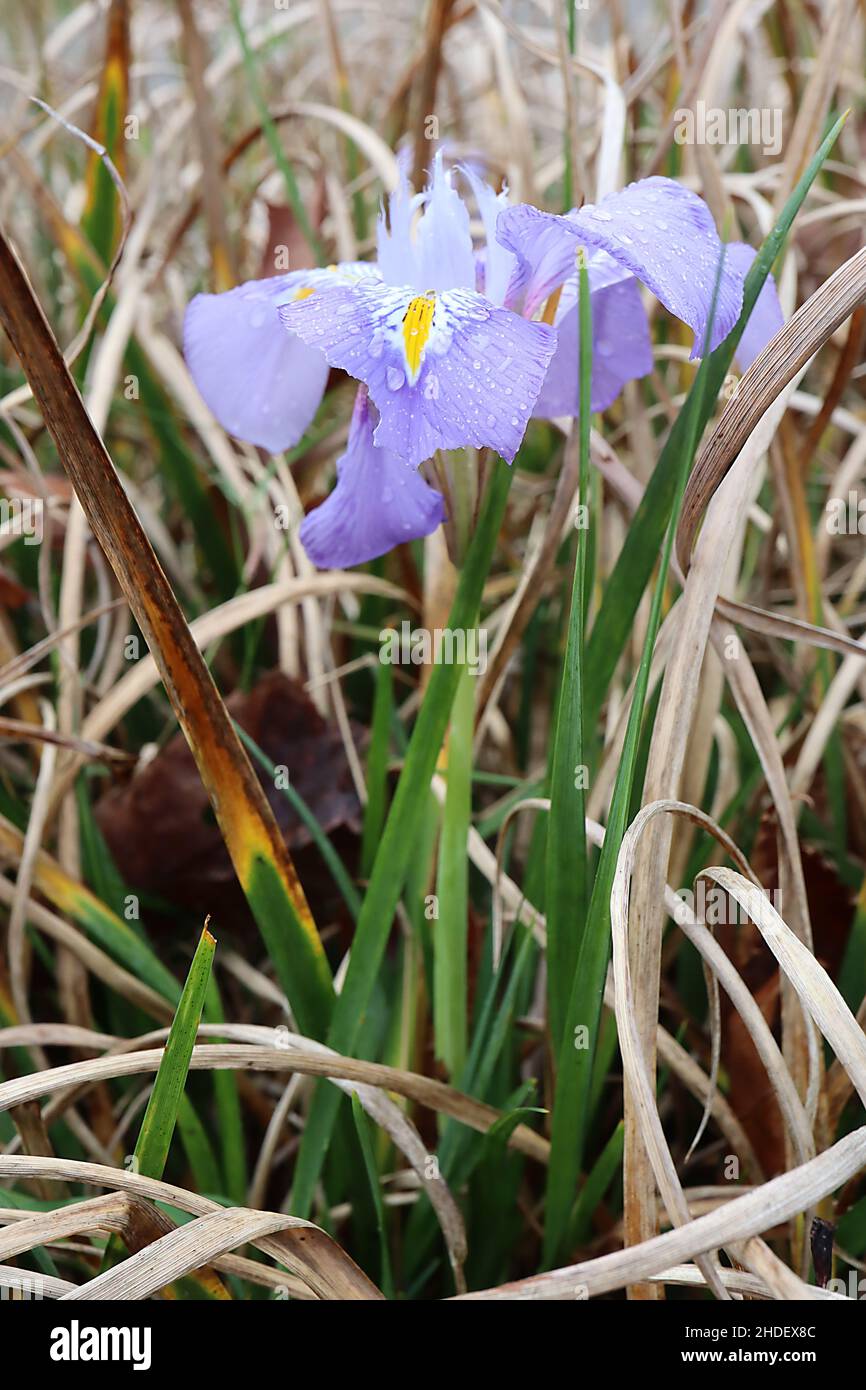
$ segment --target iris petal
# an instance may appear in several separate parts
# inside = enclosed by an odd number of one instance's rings
[[[740,367],[744,372],[784,324],[784,318],[779,300],[775,282],[772,275],[768,275],[764,283],[737,347],[735,356]],[[735,242],[728,245],[728,257],[736,270],[744,279],[757,254],[754,248],[745,243]]]
[[[380,214],[377,231],[378,262],[385,282],[397,286],[410,286],[421,292],[459,287],[473,288],[475,284],[475,263],[468,210],[452,184],[450,172],[445,170],[441,150],[434,157],[429,183],[421,195],[412,195],[407,175],[407,159],[405,151],[399,159],[399,184],[390,196],[388,221]],[[423,206],[423,214],[412,231],[416,210]]]
[[[375,443],[400,455],[409,465],[416,465],[438,450],[472,445],[493,447],[511,462],[521,442],[555,347],[556,331],[544,324],[527,322],[470,290],[454,290],[420,298],[434,301],[429,323],[417,308],[418,297],[412,289],[397,289],[366,281],[352,287],[342,286],[279,309],[286,327],[323,352],[328,361],[366,383],[381,416]],[[421,351],[410,351],[406,336],[409,309],[426,336]]]
[[[323,356],[296,338],[287,339],[276,310],[279,303],[308,287],[304,271],[288,275],[246,283],[221,294],[198,294],[188,305],[184,321],[184,355],[199,392],[220,423],[231,434],[276,453],[299,441],[321,402],[329,369]]]
[[[443,495],[428,486],[421,475],[389,450],[375,447],[373,437],[376,414],[363,387],[357,395],[346,452],[337,462],[338,481],[328,499],[306,517],[300,528],[300,538],[311,560],[321,568],[347,568],[374,559],[400,543],[430,534],[446,518]]]
[[[653,358],[648,323],[636,279],[630,277],[596,288],[591,283],[592,334],[593,340],[591,407],[594,412],[604,410],[617,398],[626,382],[646,375],[652,370]],[[543,418],[578,417],[579,408],[578,335],[579,331],[577,282],[574,278],[564,286],[556,320],[557,348],[535,407],[535,415]]]
[[[451,182],[449,173],[444,170],[441,150],[434,157],[429,184],[424,195],[425,209],[417,230],[417,253],[420,278],[413,283],[420,290],[475,289],[475,265],[468,210]]]
[[[506,295],[506,303],[515,304],[522,297],[522,312],[530,318],[548,296],[574,274],[577,248],[572,236],[561,226],[574,215],[570,213],[565,217],[544,213],[530,205],[524,204],[505,209],[500,213],[497,224],[497,240],[512,252],[516,260]]]
[[[376,267],[365,262],[348,262],[323,270],[304,270],[265,279],[249,281],[221,294],[198,294],[187,307],[183,330],[184,355],[199,392],[223,428],[240,439],[278,453],[298,442],[317,411],[327,382],[328,366],[323,356],[294,337],[288,338],[277,314],[279,305],[314,294],[335,283],[380,276]]]
[[[385,283],[402,285],[416,283],[418,274],[417,254],[412,237],[412,224],[415,212],[422,200],[421,195],[413,196],[408,177],[409,151],[404,149],[398,156],[398,185],[389,195],[387,220],[382,210],[377,221],[377,262]]]
[[[496,238],[496,229],[499,213],[508,206],[506,190],[498,194],[469,165],[463,164],[461,170],[472,189],[485,232],[485,244],[483,254],[483,283],[485,296],[496,305],[508,304],[510,308],[523,284],[522,267],[516,256],[505,248]]]
[[[707,205],[697,195],[672,180],[656,175],[607,195],[598,205],[587,205],[566,217],[545,213],[525,204],[502,212],[498,224],[498,238],[532,267],[535,281],[543,271],[548,284],[572,266],[577,245],[599,248],[642,281],[671,312],[692,328],[696,336],[692,356],[702,353],[722,246]],[[742,304],[742,280],[726,256],[721,272],[709,348],[717,347],[736,323]]]

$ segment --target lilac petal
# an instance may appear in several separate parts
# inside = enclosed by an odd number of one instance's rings
[[[653,360],[648,322],[636,280],[630,277],[591,290],[593,352],[591,390],[591,407],[594,412],[604,410],[617,398],[626,382],[645,376],[652,370]],[[535,415],[542,418],[577,417],[579,413],[578,283],[575,277],[564,286],[556,321],[557,347],[535,407]]]
[[[377,237],[379,265],[385,282],[395,286],[409,286],[420,292],[458,288],[474,288],[476,276],[468,210],[452,184],[450,172],[445,171],[441,149],[435,155],[428,185],[423,194],[412,196],[407,175],[407,158],[401,155],[398,187],[390,197],[388,227],[382,214],[379,219]],[[413,238],[413,222],[419,205],[424,209]]]
[[[398,185],[389,197],[387,221],[383,211],[379,216],[377,224],[377,257],[379,269],[386,283],[398,285],[416,285],[418,278],[417,254],[412,236],[412,224],[415,212],[423,200],[423,195],[413,196],[408,178],[409,150],[404,148],[398,155]]]
[[[577,247],[572,236],[563,230],[561,224],[573,217],[573,212],[563,217],[545,213],[526,203],[501,210],[497,223],[496,239],[514,255],[516,262],[505,298],[507,305],[517,304],[522,290],[524,315],[531,317],[546,298],[574,273]]]
[[[310,559],[320,568],[348,568],[378,557],[402,542],[431,534],[446,517],[443,495],[428,486],[421,475],[388,450],[375,447],[372,434],[377,412],[368,402],[366,389],[361,388],[356,399],[346,452],[337,462],[338,481],[329,498],[306,517],[300,528],[300,538]]]
[[[569,264],[565,247],[583,245],[601,249],[646,284],[668,309],[692,328],[696,336],[692,357],[704,351],[704,340],[713,301],[716,276],[723,249],[707,206],[698,196],[671,179],[654,176],[607,195],[598,205],[587,205],[566,217],[543,213],[524,204],[501,213],[497,233],[505,245],[536,268],[542,262],[549,282]],[[742,305],[742,281],[726,257],[722,266],[714,313],[710,349],[717,347],[735,325]]]
[[[497,240],[496,230],[499,213],[508,206],[506,190],[498,194],[469,165],[463,164],[461,170],[471,186],[484,228],[486,241],[483,256],[483,293],[494,305],[501,305],[507,302],[511,305],[523,283],[522,267],[517,257]]]
[[[742,371],[746,371],[753,361],[784,324],[784,318],[779,300],[775,281],[772,275],[768,275],[761,289],[736,350],[735,357]],[[745,243],[733,242],[728,245],[728,257],[735,270],[744,279],[757,254],[754,248]]]
[[[547,325],[527,322],[506,309],[497,308],[473,291],[455,290],[432,296],[416,296],[410,289],[397,289],[365,281],[353,287],[339,286],[326,293],[280,308],[284,325],[324,353],[328,361],[366,383],[381,415],[375,443],[399,454],[409,465],[416,465],[440,449],[490,445],[511,462],[521,441],[555,347],[556,332]],[[419,337],[406,337],[419,306],[433,316]]]
[[[318,293],[336,283],[357,283],[366,279],[381,280],[379,269],[368,262],[344,262],[327,269],[311,269],[248,282],[222,294],[198,294],[187,307],[183,328],[184,355],[198,390],[218,421],[231,434],[276,453],[292,446],[302,437],[320,404],[328,376],[328,365],[321,353],[308,347],[292,334],[288,339],[279,317],[280,305]]]
[[[475,289],[475,265],[468,209],[451,183],[450,175],[443,167],[442,154],[440,150],[435,155],[429,184],[424,194],[425,210],[417,230],[417,248],[419,279],[402,283],[413,284],[422,294],[432,290]]]
[[[247,283],[221,294],[198,294],[187,307],[183,333],[184,355],[198,390],[218,421],[230,434],[277,453],[297,443],[312,420],[321,401],[328,375],[328,365],[323,355],[294,336],[288,337],[278,315],[278,305],[309,286],[309,276],[303,271]]]

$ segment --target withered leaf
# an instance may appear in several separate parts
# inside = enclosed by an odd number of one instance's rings
[[[221,926],[249,922],[246,906],[187,743],[179,732],[129,783],[112,785],[96,805],[96,818],[122,876],[130,886],[201,914],[209,912]],[[277,670],[262,677],[249,693],[235,692],[226,702],[232,715],[278,769],[285,769],[292,784],[327,833],[336,837],[337,851],[351,863],[360,826],[360,810],[339,732],[321,717],[299,683]],[[310,833],[273,779],[254,764],[292,855],[318,922],[332,921],[339,900]]]

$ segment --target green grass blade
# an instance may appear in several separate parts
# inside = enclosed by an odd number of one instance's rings
[[[380,661],[376,673],[370,742],[367,759],[366,778],[368,799],[364,811],[361,853],[361,875],[366,878],[371,871],[386,817],[388,764],[391,717],[393,709],[393,675],[391,663]]]
[[[246,1201],[248,1174],[243,1123],[237,1077],[233,1071],[220,1069],[213,1072],[212,1079],[218,1116],[224,1191],[239,1206]],[[209,1023],[221,1023],[226,1021],[221,997],[215,976],[211,973],[204,1012],[204,1016]]]
[[[145,1176],[161,1179],[177,1119],[179,1105],[186,1083],[190,1060],[203,1010],[216,943],[206,926],[202,932],[182,993],[168,1037],[134,1151],[136,1170]]]
[[[592,1216],[621,1165],[624,1145],[624,1123],[620,1121],[590,1172],[576,1204],[572,1230],[572,1242],[578,1247],[590,1237]]]
[[[185,1093],[190,1061],[205,1003],[216,944],[214,937],[205,925],[192,961],[158,1069],[133,1154],[133,1170],[143,1176],[161,1180]],[[226,1297],[225,1290],[213,1273],[194,1272],[185,1281],[207,1297]],[[118,1237],[112,1237],[107,1246],[103,1263],[103,1271],[122,1257],[122,1246]],[[183,1121],[187,1137],[194,1141],[190,1105]]]
[[[356,1093],[352,1092],[351,1096],[352,1112],[366,1171],[369,1181],[375,1213],[380,1245],[380,1286],[387,1299],[394,1299],[394,1286],[387,1232],[386,1215],[373,1147],[370,1122]]]
[[[558,700],[550,781],[550,808],[547,831],[545,875],[548,969],[548,1017],[555,1050],[561,1043],[568,997],[586,917],[588,871],[585,826],[587,772],[584,717],[585,625],[588,584],[588,563],[592,348],[592,315],[586,259],[581,251],[579,269],[579,491],[581,512],[577,519],[588,523],[578,527],[571,608],[561,687]]]
[[[182,1093],[179,1101],[177,1117],[177,1126],[192,1172],[196,1188],[199,1193],[211,1195],[221,1191],[222,1185],[218,1163],[207,1130],[187,1095]]]
[[[436,885],[439,915],[433,930],[434,964],[434,1043],[436,1056],[444,1062],[451,1076],[457,1075],[465,1062],[467,1041],[467,952],[468,866],[467,843],[471,810],[471,776],[474,721],[474,677],[465,666],[461,672],[453,707],[448,754],[446,797],[443,812]]]

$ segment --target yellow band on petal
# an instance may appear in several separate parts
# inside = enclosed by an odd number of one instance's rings
[[[408,370],[408,379],[411,385],[417,380],[423,360],[424,353],[430,335],[435,307],[435,296],[419,296],[411,300],[403,320],[403,334],[405,357]]]
[[[313,287],[303,287],[297,291],[294,297],[295,301],[303,300],[313,295],[315,291]]]

